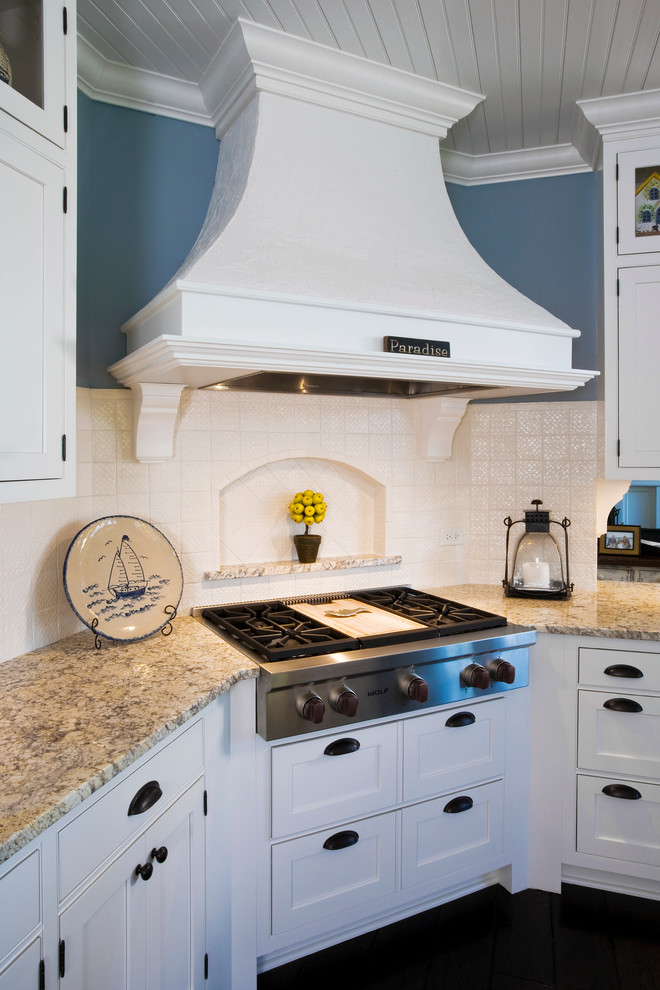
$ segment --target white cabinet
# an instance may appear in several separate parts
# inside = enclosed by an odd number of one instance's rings
[[[0,208],[3,218],[3,235],[0,241],[0,296],[3,308],[1,336],[4,358],[0,387],[2,397],[0,439],[0,502],[71,495],[75,494],[75,285],[76,217],[76,61],[75,0],[64,7],[41,0],[11,0],[0,6],[0,32],[14,69],[13,86],[0,85]]]
[[[660,899],[660,646],[657,642],[540,634],[533,656],[533,667],[538,674],[532,694],[532,717],[537,743],[532,749],[531,830],[530,836],[531,886],[558,891],[563,881]]]
[[[254,813],[254,680],[244,680],[209,704],[206,708],[0,866],[0,990],[37,990],[59,986],[64,990],[182,990],[205,987],[209,990],[248,989],[256,985],[255,884],[252,870]]]
[[[202,984],[204,965],[204,869],[203,782],[199,779],[98,876],[60,915],[60,985],[63,989],[134,990],[157,987],[161,990],[185,990]]]
[[[37,990],[43,963],[42,893],[41,870],[42,853],[39,847],[17,861],[0,879],[0,916],[2,920],[0,927],[0,990]]]
[[[660,418],[660,394],[654,372],[660,360],[660,341],[655,330],[660,296],[660,90],[588,101],[579,104],[587,118],[601,133],[603,144],[603,231],[604,305],[603,354],[605,425],[605,478],[657,480],[660,473],[660,436],[654,426]]]
[[[261,966],[267,968],[437,902],[448,889],[455,896],[479,883],[506,882],[512,885],[510,866],[524,886],[526,863],[526,785],[527,691],[523,689],[508,694],[380,723],[366,723],[346,730],[270,744],[258,739],[257,750],[263,779],[258,782],[263,830],[258,871],[259,930],[258,945]]]

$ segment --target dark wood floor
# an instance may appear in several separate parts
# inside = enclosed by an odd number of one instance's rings
[[[498,990],[660,990],[660,902],[573,886],[564,886],[561,895],[532,890],[512,896],[495,886],[270,971],[259,976],[258,990],[318,990],[329,986],[341,990]]]

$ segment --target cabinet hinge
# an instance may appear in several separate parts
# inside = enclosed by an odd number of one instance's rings
[[[205,954],[204,961],[204,976],[205,980],[208,980],[208,954]]]
[[[620,457],[621,453],[621,442],[619,438],[617,441],[617,457]]]
[[[63,109],[63,128],[65,133],[68,133],[68,106],[64,104]]]
[[[62,979],[65,975],[65,942],[62,938],[59,943],[59,975]]]
[[[619,227],[617,224],[615,238],[616,242],[617,247],[619,243]]]
[[[68,32],[68,18],[67,9],[65,5],[62,9],[63,33],[66,35]]]
[[[616,292],[617,298],[620,294],[620,282],[619,278],[617,278],[616,283]]]
[[[45,963],[43,959],[39,962],[39,983],[38,981],[39,990],[45,990]]]
[[[207,816],[208,812],[208,797],[207,792],[208,791],[204,790],[203,795],[203,810],[204,816]]]
[[[67,436],[62,434],[61,442],[62,440],[61,454],[61,458],[64,463],[67,457]]]
[[[66,214],[68,205],[68,190],[65,185],[63,188],[63,200],[62,204],[63,208],[63,213]]]
[[[615,181],[617,181],[618,183],[619,177],[619,164],[617,160],[615,168]]]

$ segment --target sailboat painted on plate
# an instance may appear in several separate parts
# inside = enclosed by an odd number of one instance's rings
[[[127,598],[132,599],[141,597],[145,593],[147,585],[143,569],[138,556],[131,544],[127,535],[123,535],[120,545],[115,554],[112,565],[108,585],[109,591],[118,599]]]

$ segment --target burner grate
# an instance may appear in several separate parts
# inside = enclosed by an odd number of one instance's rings
[[[208,608],[202,610],[202,616],[223,629],[240,642],[248,646],[267,660],[280,660],[321,655],[326,653],[359,649],[358,641],[311,618],[305,618],[292,612],[282,601]]]

